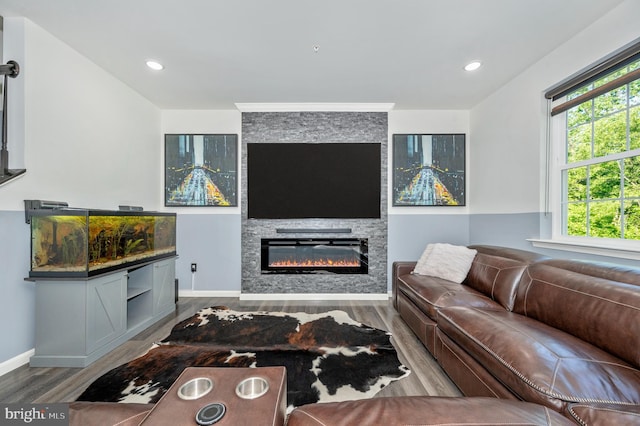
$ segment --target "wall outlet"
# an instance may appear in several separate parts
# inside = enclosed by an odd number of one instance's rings
[[[195,263],[191,263],[191,272],[193,273],[197,272],[197,264]]]

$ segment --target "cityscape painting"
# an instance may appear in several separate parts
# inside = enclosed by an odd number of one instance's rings
[[[465,134],[393,134],[393,206],[465,206]]]
[[[238,137],[234,134],[165,134],[165,206],[237,206],[237,179]]]

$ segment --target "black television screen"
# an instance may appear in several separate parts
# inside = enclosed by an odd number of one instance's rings
[[[381,145],[377,143],[247,143],[248,217],[266,219],[319,218],[380,218],[381,172]]]

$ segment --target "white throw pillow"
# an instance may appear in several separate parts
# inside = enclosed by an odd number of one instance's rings
[[[414,268],[413,274],[426,275],[444,279],[458,283],[462,283],[468,274],[477,251],[463,246],[459,246],[443,243],[437,243],[428,245]]]

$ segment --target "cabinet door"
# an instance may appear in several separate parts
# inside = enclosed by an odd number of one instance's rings
[[[157,262],[153,264],[153,315],[173,309],[175,302],[175,259],[165,260],[166,261]]]
[[[87,281],[87,288],[87,354],[90,353],[113,340],[124,333],[126,329],[126,296],[127,280],[126,273],[116,273]]]

